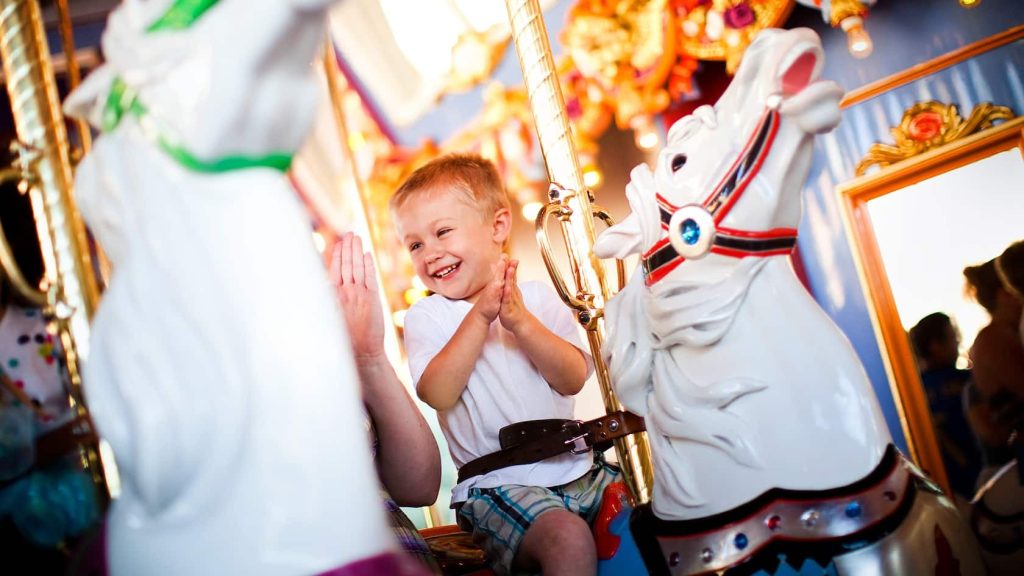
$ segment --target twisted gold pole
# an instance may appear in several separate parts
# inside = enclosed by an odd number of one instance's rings
[[[91,263],[88,241],[72,195],[72,175],[67,136],[39,6],[35,0],[0,0],[0,49],[17,135],[23,145],[21,163],[26,166],[33,166],[29,189],[45,267],[49,312],[55,319],[65,353],[71,384],[72,401],[83,426],[89,426],[81,389],[80,361],[88,356],[90,328],[89,323],[98,303],[98,290]],[[84,454],[95,481],[103,486],[103,470],[96,445],[85,446]]]
[[[549,203],[537,218],[538,238],[546,266],[564,301],[576,310],[578,319],[586,329],[606,410],[611,412],[623,409],[612,388],[608,371],[600,352],[604,330],[602,316],[604,305],[609,296],[603,265],[593,252],[595,237],[593,216],[604,211],[593,205],[590,192],[585,190],[559,82],[538,0],[506,0],[512,31],[534,117],[538,137],[550,180],[554,184]],[[635,434],[615,441],[618,459],[626,480],[639,502],[649,501],[652,483],[652,468],[648,440],[645,434]],[[559,219],[576,289],[576,294],[569,294],[551,255],[546,239],[546,218],[552,215]]]
[[[56,5],[59,17],[59,28],[63,50],[67,64],[68,89],[73,92],[81,82],[81,76],[76,53],[73,32],[73,25],[70,14],[69,0],[56,0]],[[83,118],[79,118],[74,121],[80,139],[82,155],[90,153],[92,140],[88,122]]]

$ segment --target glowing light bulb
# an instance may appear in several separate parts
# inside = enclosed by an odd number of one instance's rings
[[[641,150],[648,151],[657,147],[660,143],[658,132],[650,117],[641,115],[634,118],[631,123],[634,131],[634,141],[636,146]]]
[[[404,328],[404,322],[407,311],[404,309],[395,311],[392,315],[392,320],[395,326],[399,328]]]
[[[361,150],[367,143],[366,137],[361,131],[349,132],[348,141],[349,148],[354,152]]]
[[[963,7],[968,8],[973,8],[977,6],[981,3],[981,0],[959,0],[959,4]]]
[[[585,187],[592,189],[598,187],[603,181],[603,175],[599,168],[595,165],[591,164],[583,168],[583,179]]]
[[[740,45],[741,38],[739,32],[734,29],[730,29],[725,32],[724,36],[724,40],[726,44],[730,47],[734,48]]]
[[[411,306],[421,299],[427,295],[427,292],[423,290],[419,290],[415,288],[410,288],[405,290],[403,294],[403,298],[406,303]]]
[[[863,59],[870,55],[873,49],[873,43],[869,35],[863,25],[862,17],[852,16],[843,20],[840,24],[843,30],[847,33],[848,47],[850,54],[856,58]]]
[[[532,201],[522,205],[521,211],[523,216],[527,221],[534,222],[541,209],[543,208],[544,204],[538,201]]]

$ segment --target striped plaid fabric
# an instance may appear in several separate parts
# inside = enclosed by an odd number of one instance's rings
[[[382,491],[384,502],[388,512],[391,526],[403,550],[410,554],[425,565],[432,574],[440,575],[442,572],[428,545],[411,521],[392,498]]]
[[[597,453],[591,470],[579,479],[561,486],[550,488],[530,486],[503,486],[492,488],[471,488],[467,499],[458,510],[459,525],[465,530],[473,532],[473,540],[485,550],[493,571],[500,576],[512,574],[511,564],[526,531],[541,514],[553,510],[569,510],[591,523],[599,508],[601,497],[605,487],[621,475],[618,468],[604,461],[603,455]]]

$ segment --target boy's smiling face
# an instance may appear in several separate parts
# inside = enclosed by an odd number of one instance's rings
[[[475,302],[480,292],[493,277],[495,266],[501,257],[503,244],[509,233],[510,215],[508,209],[500,209],[490,218],[485,217],[458,192],[441,187],[416,193],[394,211],[394,221],[399,237],[410,254],[416,274],[430,290],[453,300],[464,300]]]

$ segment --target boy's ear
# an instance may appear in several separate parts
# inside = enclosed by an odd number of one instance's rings
[[[499,208],[495,213],[493,220],[493,231],[492,236],[496,243],[504,244],[509,237],[511,230],[511,211],[507,208]]]

